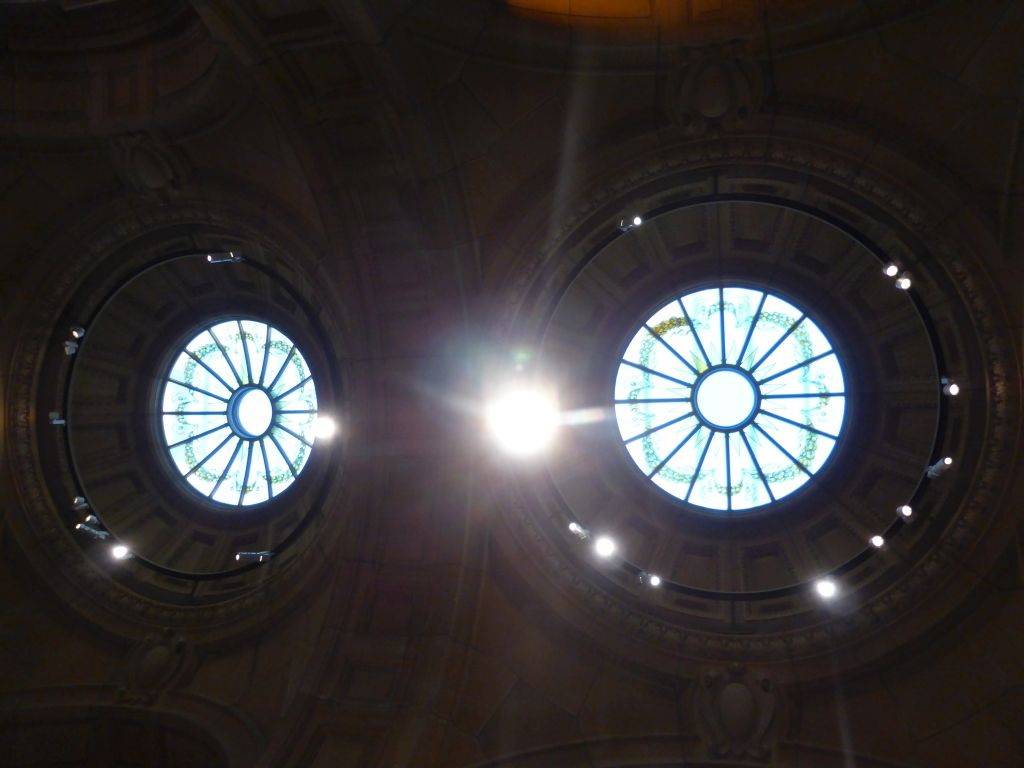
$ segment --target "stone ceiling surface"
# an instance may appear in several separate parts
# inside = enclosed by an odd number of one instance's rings
[[[1,393],[0,644],[0,764],[15,766],[506,766],[1019,766],[1024,756],[1020,502],[1021,343],[1024,272],[1024,2],[994,2],[472,1],[201,0],[146,4],[0,3],[0,219]],[[656,498],[633,476],[607,422],[567,433],[550,457],[515,465],[482,441],[479,405],[524,367],[556,384],[573,407],[601,408],[622,335],[663,294],[726,275],[778,284],[821,312],[860,378],[851,436],[818,489],[799,494],[772,516],[721,526]],[[163,339],[226,307],[264,313],[307,330],[344,435],[266,517],[216,521],[170,485],[145,421]],[[564,527],[573,518],[616,530],[629,557],[706,592],[780,588],[849,560],[906,494],[919,492],[922,517],[876,556],[850,566],[842,600],[826,608],[803,592],[775,602],[656,593],[591,559]],[[70,501],[83,484],[124,536],[172,573],[116,563],[73,534]],[[242,542],[269,546],[298,529],[294,543],[268,563],[214,582],[190,580],[188,572],[216,570]],[[231,246],[252,259],[233,273],[177,264],[130,279],[166,254]],[[897,294],[881,275],[881,255],[912,269],[914,294]],[[77,361],[60,352],[67,327],[99,312]],[[955,473],[917,485],[935,450],[957,457]],[[939,374],[955,375],[965,392],[952,404],[937,396]],[[650,216],[643,228],[617,237],[617,221],[634,210]],[[68,407],[70,444],[46,414]]]

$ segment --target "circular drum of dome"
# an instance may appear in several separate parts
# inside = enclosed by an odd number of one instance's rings
[[[164,378],[161,414],[164,438],[172,463],[194,491],[217,503],[233,506],[250,506],[271,500],[291,485],[303,469],[314,445],[317,402],[315,383],[302,353],[288,337],[267,323],[237,318],[210,325],[194,336],[179,353]]]
[[[767,505],[799,489],[825,465],[842,431],[845,410],[844,371],[831,344],[817,325],[794,305],[770,293],[745,287],[726,286],[687,293],[660,307],[636,332],[624,351],[615,382],[614,395],[618,428],[630,457],[651,481],[676,498],[691,505],[713,510],[747,510]]]

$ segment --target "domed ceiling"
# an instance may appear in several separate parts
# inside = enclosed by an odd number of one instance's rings
[[[1020,3],[558,2],[285,3],[268,0],[130,5],[115,2],[5,5],[0,193],[10,214],[0,286],[4,333],[1,587],[5,596],[0,710],[9,726],[0,762],[18,766],[72,764],[74,750],[32,746],[92,728],[90,745],[126,753],[150,742],[161,765],[574,766],[1015,766],[1018,762],[1021,579],[1017,537],[1020,445],[1020,157]],[[244,447],[276,433],[241,416],[237,393],[250,387],[281,395],[246,355],[272,347],[248,322],[277,329],[303,356],[293,387],[313,376],[317,413],[337,418],[333,442],[304,441],[291,465],[263,463],[265,489],[212,457],[199,494],[187,479],[206,458],[174,455],[206,422],[166,422],[168,379],[181,359],[187,382]],[[556,397],[560,423],[547,450],[534,456],[503,453],[488,433],[487,408],[509,389],[536,387]],[[242,324],[215,365],[188,340],[229,318]],[[671,423],[702,425],[657,443],[661,416],[642,399],[667,401]],[[749,387],[726,391],[710,374],[724,366]],[[765,405],[770,398],[811,393],[814,407]],[[747,326],[762,360],[735,348]],[[200,401],[171,396],[172,420]],[[274,495],[278,469],[294,482]],[[751,456],[737,481],[732,458]]]
[[[891,643],[905,612],[926,606],[916,595],[933,579],[942,581],[942,553],[964,548],[988,526],[977,510],[989,484],[971,468],[999,453],[1008,435],[990,431],[982,442],[965,437],[1004,421],[992,411],[1008,406],[1004,397],[951,399],[942,394],[941,378],[955,378],[967,393],[1000,391],[1005,369],[980,348],[973,324],[984,318],[966,291],[964,265],[926,257],[922,242],[865,196],[841,191],[812,171],[799,176],[746,162],[726,162],[712,170],[692,170],[638,182],[620,198],[621,212],[641,212],[644,224],[620,233],[609,202],[580,216],[588,231],[551,244],[551,259],[536,274],[546,287],[528,297],[508,332],[517,344],[536,343],[536,375],[556,388],[565,413],[592,414],[569,428],[546,465],[513,473],[509,522],[519,542],[516,557],[544,556],[537,566],[593,619],[661,647],[668,654],[785,661],[834,650],[840,643],[858,644],[848,658],[862,664],[872,652],[871,635],[881,635],[879,650]],[[620,353],[639,320],[669,297],[705,286],[738,283],[790,297],[816,319],[843,359],[848,413],[832,458],[804,489],[750,514],[714,514],[663,493],[632,467],[610,409]],[[617,537],[623,567],[595,559],[566,527],[571,522]],[[841,586],[842,598],[825,608],[812,588],[817,578],[833,574]],[[914,275],[912,291],[900,290],[881,268],[893,260]],[[927,469],[946,455],[956,456],[957,479],[929,478]],[[914,525],[899,523],[897,508],[907,503],[914,509]],[[666,582],[656,591],[643,581],[642,572],[656,573]],[[617,635],[594,627],[592,635],[609,641]],[[881,533],[887,540],[878,550],[868,541]],[[872,220],[870,234],[850,223]]]

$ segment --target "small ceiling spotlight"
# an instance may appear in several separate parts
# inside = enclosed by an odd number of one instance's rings
[[[929,478],[937,478],[949,470],[953,463],[953,458],[948,456],[939,460],[929,467],[926,473]]]
[[[72,509],[77,511],[85,510],[91,508],[84,496],[75,496],[72,500]]]
[[[827,600],[835,597],[838,592],[838,588],[835,582],[829,578],[824,578],[817,580],[814,584],[815,590],[820,597]]]
[[[76,354],[79,348],[79,344],[74,341],[66,340],[63,345],[64,352],[66,356],[70,357]]]
[[[872,546],[876,548],[880,548],[884,546],[885,540],[883,536],[875,534],[868,540]]]
[[[595,540],[594,547],[594,551],[599,557],[608,558],[612,556],[617,551],[617,546],[614,540],[607,536],[600,536]]]
[[[895,281],[896,287],[902,290],[908,290],[911,288],[912,284],[911,276],[909,272],[904,271]]]
[[[954,381],[946,377],[941,378],[942,389],[943,393],[948,396],[953,397],[957,396],[961,390],[959,385]]]
[[[893,262],[884,265],[883,272],[887,277],[896,277],[900,271],[900,266]]]
[[[73,339],[79,340],[83,338],[86,334],[86,329],[81,326],[70,326],[70,333]]]
[[[551,441],[560,422],[560,416],[553,401],[537,391],[521,390],[508,393],[488,406],[485,417],[493,438],[509,453],[522,456],[536,453],[544,448]]]
[[[334,436],[337,430],[337,426],[335,422],[332,418],[325,416],[318,416],[314,423],[314,434],[316,438],[327,440]]]
[[[243,261],[243,257],[239,254],[229,251],[227,252],[213,252],[206,255],[207,262],[211,264],[234,263],[238,263]]]
[[[111,554],[114,559],[120,560],[124,560],[131,554],[129,548],[122,544],[118,544],[111,547]]]
[[[61,415],[60,411],[51,411],[48,415],[48,419],[51,425],[56,426],[66,426],[66,421]]]
[[[656,574],[652,574],[645,571],[642,571],[639,575],[640,582],[648,585],[653,588],[659,587],[662,583],[661,577]]]
[[[264,560],[268,560],[274,556],[274,552],[265,550],[263,551],[245,551],[237,552],[235,556],[235,561],[248,560],[254,560],[258,562],[263,562]]]
[[[911,506],[905,504],[898,507],[897,511],[901,519],[908,521],[912,518],[913,514],[913,510]]]
[[[618,224],[619,231],[626,232],[636,228],[642,225],[643,221],[642,217],[639,215],[633,215],[635,216],[622,218]]]
[[[589,538],[589,531],[578,523],[574,521],[568,525],[568,530],[575,536],[581,540],[585,540]]]

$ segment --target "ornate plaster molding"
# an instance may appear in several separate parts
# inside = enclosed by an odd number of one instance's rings
[[[825,185],[842,191],[846,205],[885,210],[890,220],[872,222],[899,247],[928,254],[927,268],[942,274],[958,293],[947,298],[959,303],[973,325],[959,331],[960,342],[984,361],[985,401],[980,414],[971,415],[969,427],[976,456],[972,481],[958,485],[957,513],[929,548],[897,580],[874,586],[873,594],[848,614],[815,613],[812,621],[789,631],[742,635],[710,630],[695,622],[665,618],[604,583],[580,560],[569,556],[558,543],[566,515],[555,498],[514,473],[507,473],[499,497],[507,524],[540,573],[617,638],[638,638],[676,657],[757,663],[775,663],[822,657],[840,645],[861,644],[862,652],[850,655],[851,663],[865,663],[894,643],[870,645],[870,638],[884,628],[907,642],[942,617],[928,613],[936,595],[944,592],[948,599],[961,600],[974,583],[969,577],[951,583],[950,575],[964,571],[950,567],[979,549],[998,515],[1005,478],[1016,460],[1019,406],[1008,383],[1017,376],[1012,344],[995,292],[971,250],[988,248],[988,243],[957,240],[940,227],[946,212],[924,197],[935,191],[926,186],[922,196],[847,156],[801,140],[750,136],[686,143],[638,159],[556,218],[562,225],[543,241],[522,244],[522,257],[497,321],[497,334],[518,344],[543,332],[536,324],[556,295],[560,275],[569,275],[603,231],[614,227],[614,217],[628,205],[643,210],[644,204],[666,204],[676,188],[681,206],[698,180],[741,168],[748,178],[779,172],[794,174],[808,186]],[[975,564],[983,572],[987,561]],[[529,231],[549,232],[544,226]]]

